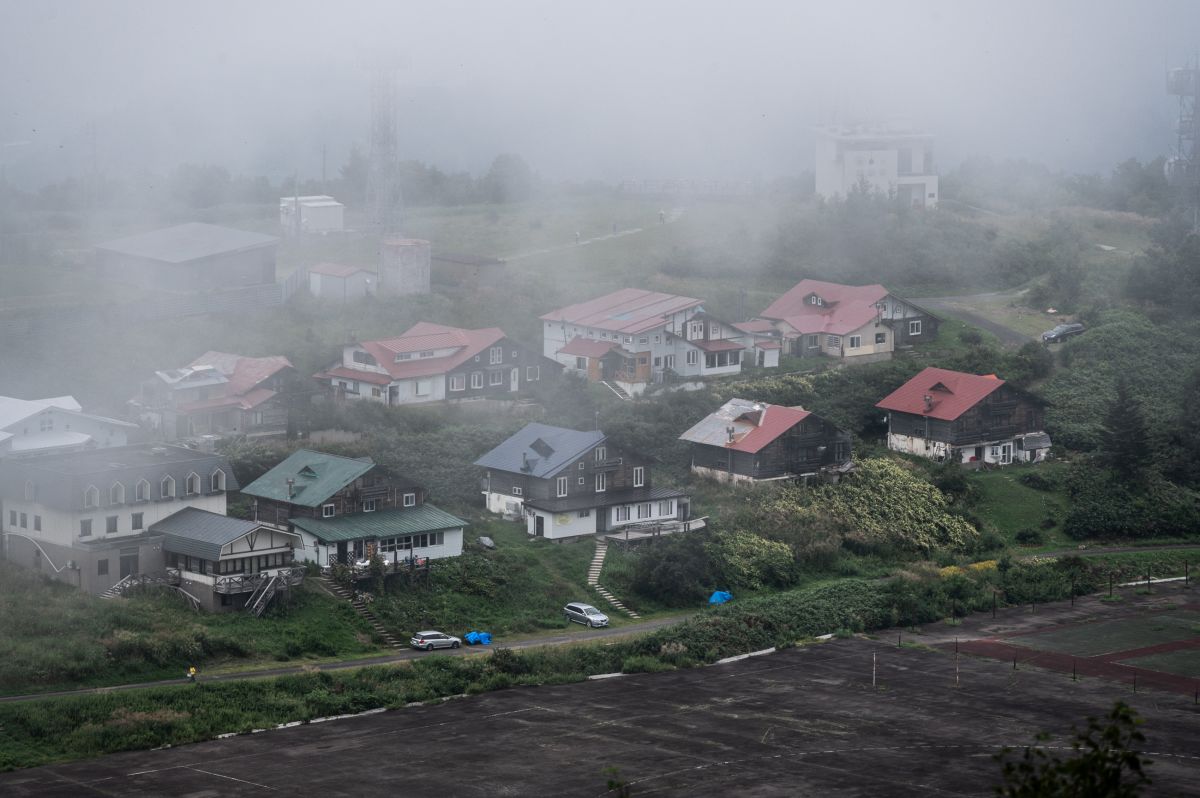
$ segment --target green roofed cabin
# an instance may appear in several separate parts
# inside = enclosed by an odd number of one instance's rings
[[[240,491],[252,499],[254,522],[297,534],[299,538],[295,551],[295,560],[313,562],[322,567],[338,563],[353,565],[377,554],[394,563],[461,555],[465,522],[425,502],[426,490],[411,481],[388,472],[368,458],[356,459],[301,449]]]

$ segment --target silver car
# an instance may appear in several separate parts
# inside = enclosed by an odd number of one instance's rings
[[[412,647],[420,650],[431,651],[437,648],[449,648],[456,649],[460,647],[462,642],[460,638],[447,635],[438,631],[430,630],[416,633],[410,640]]]
[[[605,627],[609,625],[609,617],[590,604],[578,603],[570,603],[564,607],[563,613],[566,620],[580,623],[590,627]]]

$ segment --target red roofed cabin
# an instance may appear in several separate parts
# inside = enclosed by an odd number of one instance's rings
[[[679,439],[692,443],[691,469],[695,473],[733,484],[771,480],[792,479],[816,475],[822,471],[843,467],[851,458],[851,434],[801,407],[788,407],[733,399],[681,435]]]
[[[805,278],[769,306],[760,316],[771,323],[781,335],[787,353],[800,357],[829,356],[852,362],[869,362],[890,358],[895,348],[933,340],[937,335],[939,319],[927,311],[891,295],[882,285],[850,286]]]
[[[542,380],[557,376],[559,365],[510,340],[500,328],[462,329],[421,321],[397,338],[355,343],[344,347],[342,362],[314,375],[339,400],[367,400],[392,405],[408,405],[445,401],[516,398]]]
[[[1041,402],[993,375],[982,376],[930,367],[925,369],[875,406],[888,411],[888,446],[892,450],[924,457],[940,462],[951,461],[967,464],[1007,465],[1013,462],[1039,462],[1046,457],[1051,443],[1048,435],[1043,431],[1044,409]]]

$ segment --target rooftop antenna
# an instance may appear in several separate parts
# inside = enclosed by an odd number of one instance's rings
[[[1169,69],[1166,76],[1167,94],[1177,97],[1178,109],[1176,121],[1176,142],[1173,155],[1167,160],[1164,168],[1168,184],[1178,192],[1181,202],[1191,210],[1193,229],[1200,230],[1200,115],[1200,57],[1196,57],[1189,66]]]
[[[398,153],[396,87],[397,64],[378,57],[371,66],[370,123],[367,199],[370,226],[383,237],[400,236],[402,229],[402,196],[398,176]]]

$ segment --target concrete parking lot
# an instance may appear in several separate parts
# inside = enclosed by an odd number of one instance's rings
[[[161,751],[118,754],[95,760],[0,775],[0,793],[7,795],[238,796],[274,793],[331,796],[433,795],[601,796],[610,775],[630,785],[632,795],[745,795],[768,796],[990,795],[1001,769],[992,756],[1005,746],[1028,745],[1038,730],[1052,733],[1048,746],[1066,746],[1071,728],[1107,711],[1118,698],[1129,701],[1144,717],[1154,780],[1150,795],[1186,795],[1200,776],[1200,710],[1188,696],[1143,691],[1135,695],[1121,684],[1028,668],[1013,671],[1008,663],[964,657],[957,661],[951,652],[848,638],[705,668],[548,687],[509,690],[431,705],[232,738]]]

